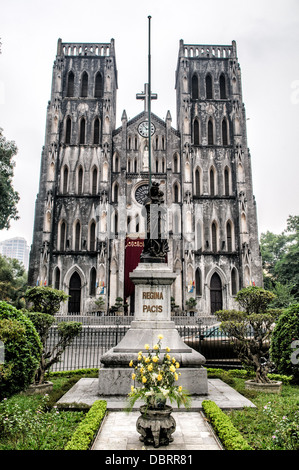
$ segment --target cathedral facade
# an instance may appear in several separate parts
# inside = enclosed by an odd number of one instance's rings
[[[185,311],[190,298],[196,299],[195,314],[199,316],[213,315],[218,309],[235,308],[235,295],[241,288],[253,284],[262,286],[262,270],[259,249],[256,206],[252,188],[251,160],[247,142],[245,109],[242,99],[241,76],[235,42],[227,46],[189,45],[180,41],[175,79],[177,124],[173,127],[170,111],[164,121],[151,112],[149,129],[147,102],[148,86],[136,97],[144,100],[144,111],[129,120],[123,111],[120,127],[116,127],[117,70],[113,38],[110,43],[63,43],[59,40],[53,70],[51,98],[48,104],[45,140],[41,158],[40,184],[36,202],[33,241],[30,254],[29,285],[49,285],[65,291],[70,297],[62,312],[87,314],[98,311],[96,301],[101,297],[106,314],[119,302],[126,303],[125,312],[134,314],[134,287],[128,275],[138,264],[147,230],[144,203],[148,193],[149,180],[157,182],[164,195],[163,216],[163,237],[168,240],[169,250],[166,261],[177,276],[172,288],[173,301],[179,313]]]

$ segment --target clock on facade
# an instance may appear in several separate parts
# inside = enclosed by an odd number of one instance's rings
[[[138,127],[138,133],[143,137],[148,137],[149,135],[148,129],[149,125],[148,121],[144,121],[140,123]],[[155,127],[153,123],[151,123],[151,134],[152,136],[155,132]]]
[[[148,190],[149,188],[147,184],[143,184],[136,189],[135,194],[135,198],[138,203],[142,205],[143,205],[148,195]]]

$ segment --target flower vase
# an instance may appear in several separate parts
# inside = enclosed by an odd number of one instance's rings
[[[139,438],[145,445],[152,445],[156,448],[162,446],[166,446],[173,441],[173,437],[171,436],[174,432],[176,428],[176,424],[175,420],[171,414],[174,409],[170,406],[159,403],[160,408],[151,408],[150,406],[144,405],[140,407],[140,415],[137,420],[136,427],[138,433],[141,434]]]

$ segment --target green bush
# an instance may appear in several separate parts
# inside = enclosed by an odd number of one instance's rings
[[[272,336],[270,350],[271,359],[275,365],[278,373],[289,375],[293,375],[295,381],[299,382],[299,363],[298,365],[299,355],[296,356],[296,350],[299,351],[299,303],[297,303],[284,310],[280,316],[273,331]]]
[[[219,437],[222,443],[226,450],[252,450],[252,449],[236,428],[235,428],[227,415],[221,411],[221,409],[212,401],[208,400],[204,400],[202,403],[203,410],[205,414],[211,423],[215,431]]]
[[[68,442],[64,450],[88,450],[95,435],[98,430],[102,420],[105,415],[107,406],[107,402],[103,400],[97,400],[93,404],[82,422],[80,423],[69,442]]]
[[[38,334],[33,324],[24,313],[18,310],[4,301],[0,301],[0,340],[4,343],[5,355],[5,362],[2,366],[2,371],[0,385],[0,399],[10,396],[25,389],[32,383],[35,372],[38,366],[42,350],[41,342]]]

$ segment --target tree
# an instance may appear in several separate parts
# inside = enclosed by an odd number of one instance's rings
[[[40,360],[42,349],[40,338],[33,324],[27,316],[21,311],[10,305],[6,302],[0,301],[0,339],[4,344],[5,355],[3,364],[0,369],[0,400],[25,389],[31,384]]]
[[[79,335],[82,329],[82,324],[78,322],[62,322],[57,326],[58,338],[56,343],[50,345],[48,340],[50,335],[51,328],[55,321],[54,315],[59,310],[61,302],[67,301],[68,296],[64,292],[48,287],[34,287],[27,290],[26,294],[26,298],[31,306],[30,311],[27,312],[27,315],[34,325],[40,337],[42,345],[42,353],[39,365],[35,377],[35,384],[42,384],[45,380],[45,374],[52,366],[59,361],[66,347],[70,345],[74,338]]]
[[[278,320],[273,331],[270,350],[271,358],[276,366],[278,373],[289,375],[293,375],[295,381],[299,384],[299,306],[299,302],[284,310]]]
[[[9,258],[0,255],[0,299],[9,303],[13,305],[17,308],[21,308],[25,307],[25,301],[24,297],[27,286],[27,275],[23,264],[18,261],[17,259]]]
[[[268,369],[264,362],[264,358],[269,348],[269,342],[273,325],[281,312],[277,309],[270,309],[269,306],[274,298],[274,294],[259,287],[252,286],[243,289],[237,293],[236,300],[240,307],[245,309],[241,311],[233,310],[223,310],[216,312],[216,316],[221,322],[221,329],[229,336],[236,339],[234,343],[239,357],[243,364],[255,370],[255,381],[259,383],[264,383],[271,382],[267,376]]]
[[[278,282],[281,286],[286,286],[290,293],[290,298],[287,303],[284,292],[285,306],[292,303],[294,296],[297,301],[299,300],[299,216],[294,216],[290,215],[287,220],[287,228],[279,235],[274,234],[269,231],[261,235],[260,242],[261,252],[263,261],[264,275],[264,284],[267,289],[274,291]]]
[[[17,147],[13,141],[7,141],[3,135],[3,129],[0,128],[0,230],[4,229],[9,229],[11,220],[16,220],[19,218],[17,208],[17,204],[19,200],[19,194],[14,190],[12,185],[13,171],[15,164],[12,159],[17,153]]]

